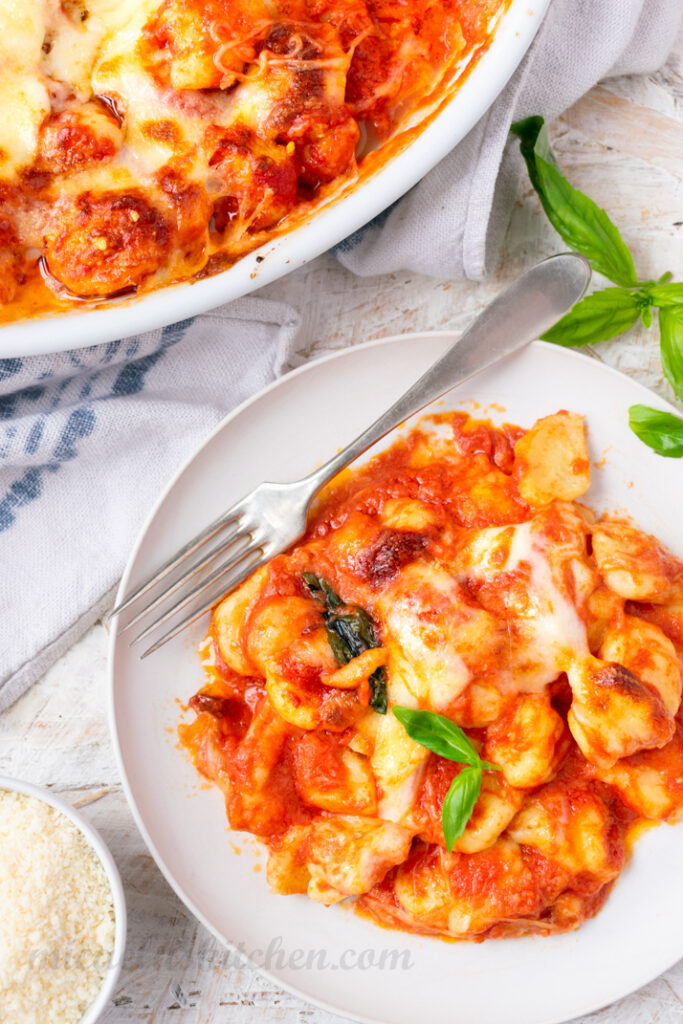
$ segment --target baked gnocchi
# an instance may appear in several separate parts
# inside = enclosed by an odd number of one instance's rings
[[[590,484],[590,461],[582,417],[560,410],[525,431],[449,412],[430,417],[396,444],[324,491],[301,543],[260,570],[216,606],[202,651],[207,680],[188,704],[192,719],[179,726],[180,738],[199,771],[224,791],[230,826],[257,835],[269,849],[268,880],[275,893],[304,895],[327,906],[352,898],[358,912],[383,925],[425,934],[472,940],[569,931],[599,911],[626,861],[631,833],[638,821],[673,821],[683,808],[683,720],[680,713],[683,646],[683,562],[631,523],[593,513],[579,502]],[[465,763],[402,725],[405,710],[428,712],[462,731],[473,759]],[[466,766],[476,764],[480,783],[460,831],[451,842],[444,835],[444,805]],[[167,73],[181,74],[182,61]]]

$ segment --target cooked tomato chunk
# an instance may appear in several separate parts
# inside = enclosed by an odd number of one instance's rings
[[[355,116],[369,119],[381,136],[390,133],[393,121],[420,95],[428,95],[434,84],[434,69],[451,62],[466,45],[458,14],[452,2],[436,3],[431,0],[368,0],[368,10],[374,30],[362,32],[356,39],[347,81],[346,100]]]
[[[208,163],[220,176],[222,194],[217,202],[216,213],[216,227],[223,231],[234,218],[239,218],[240,225],[259,230],[277,223],[295,204],[297,191],[297,170],[293,154],[285,146],[266,142],[246,127],[238,125],[229,129],[211,129],[215,147]]]
[[[116,154],[123,142],[123,133],[119,123],[112,112],[99,103],[89,102],[50,115],[41,128],[39,166],[56,174],[67,174],[110,159]]]
[[[259,0],[165,0],[146,25],[139,46],[141,57],[158,82],[176,89],[224,89],[230,87],[243,70],[246,63],[254,59],[258,37],[270,20],[267,6]]]
[[[359,133],[358,126],[343,102],[348,61],[336,29],[326,22],[306,24],[304,31],[297,22],[276,24],[263,43],[260,58],[266,70],[263,87],[263,104],[267,114],[263,124],[264,131],[280,142],[294,144],[299,164],[301,180],[308,186],[315,187],[347,171],[352,165]]]
[[[137,189],[125,192],[83,193],[75,197],[65,196],[56,204],[46,236],[45,254],[50,273],[73,293],[83,297],[106,296],[137,286],[164,263],[171,242],[171,227],[167,217]]]
[[[345,172],[353,162],[359,134],[359,126],[345,107],[305,111],[300,117],[292,119],[282,136],[295,143],[300,165],[300,178],[307,185],[313,187],[332,180]]]
[[[211,215],[211,205],[205,190],[201,185],[185,181],[182,176],[171,169],[164,170],[158,175],[159,183],[169,202],[171,215],[175,218],[173,257],[183,265],[202,265],[205,260],[205,255],[208,239],[208,227]]]

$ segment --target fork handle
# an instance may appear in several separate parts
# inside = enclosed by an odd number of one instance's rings
[[[548,258],[531,268],[491,303],[441,357],[383,414],[352,442],[306,479],[311,485],[312,495],[330,479],[394,428],[457,385],[515,352],[545,332],[582,297],[590,280],[591,270],[587,260],[575,253],[565,253]]]

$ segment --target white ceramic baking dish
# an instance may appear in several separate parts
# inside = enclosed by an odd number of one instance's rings
[[[346,195],[319,209],[309,221],[245,256],[227,270],[197,282],[174,285],[126,302],[104,304],[96,309],[71,311],[60,315],[9,324],[0,328],[0,358],[30,355],[74,349],[129,336],[201,313],[256,289],[315,258],[372,219],[411,188],[460,141],[493,103],[523,58],[540,25],[550,0],[513,0],[496,29],[491,45],[440,112],[418,133],[409,146],[389,160],[385,166]]]

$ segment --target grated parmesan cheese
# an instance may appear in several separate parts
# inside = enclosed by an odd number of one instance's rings
[[[0,789],[0,1020],[5,1024],[76,1024],[97,995],[109,967],[114,944],[115,924],[112,892],[104,868],[84,835],[63,813],[35,797]]]

